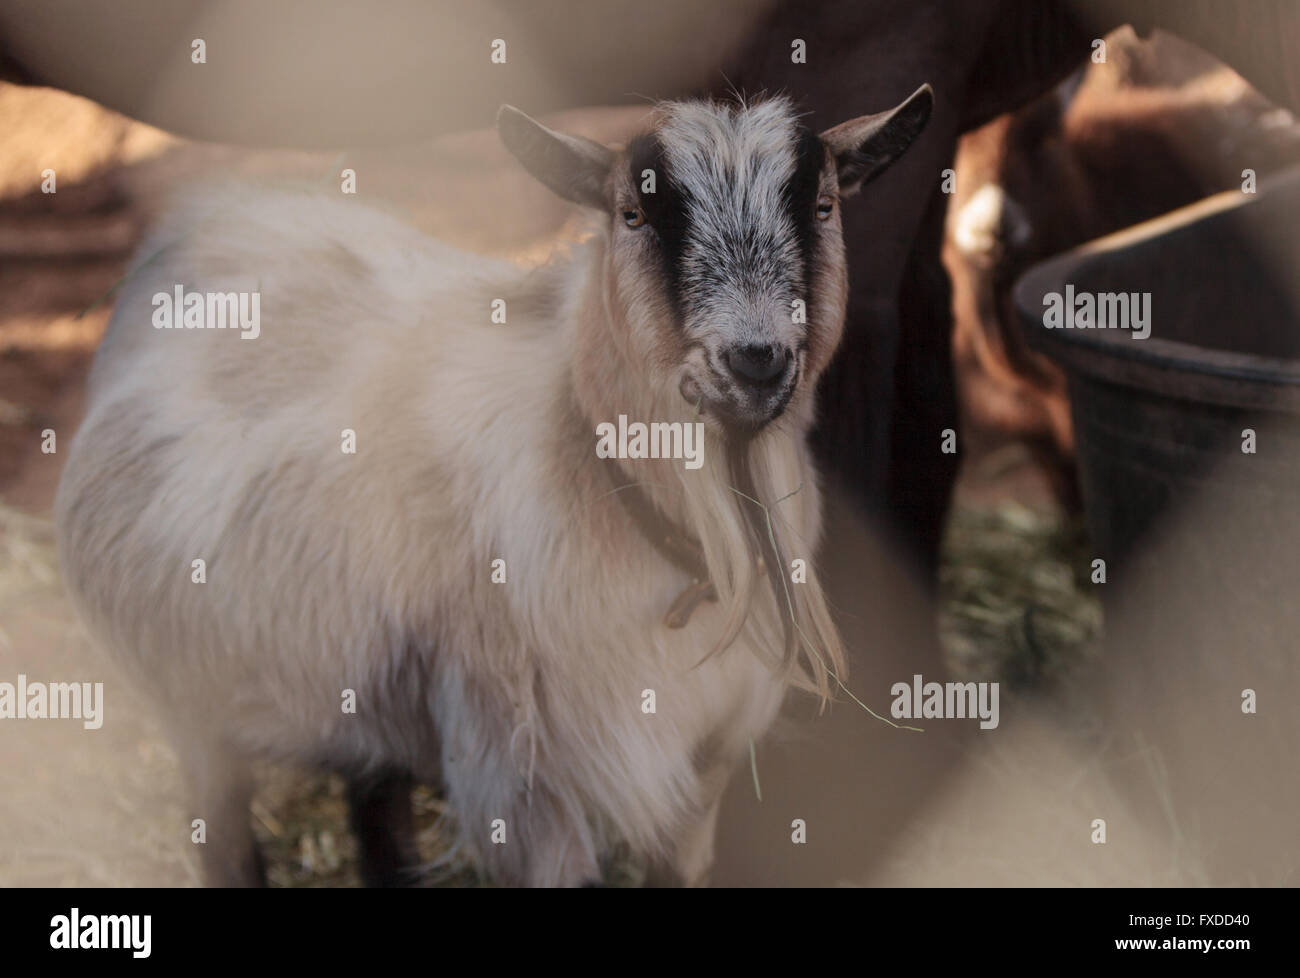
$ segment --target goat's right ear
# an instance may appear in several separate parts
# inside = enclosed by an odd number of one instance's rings
[[[505,146],[524,166],[530,173],[562,198],[583,205],[603,209],[609,206],[606,189],[608,175],[616,155],[605,146],[582,137],[557,132],[544,126],[512,106],[503,105],[498,112],[497,128]]]

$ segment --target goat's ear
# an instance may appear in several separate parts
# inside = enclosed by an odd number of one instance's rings
[[[584,138],[551,130],[512,106],[503,105],[498,112],[497,128],[505,146],[524,166],[530,173],[562,198],[582,205],[604,209],[608,206],[606,184],[615,154],[603,145]]]
[[[841,196],[852,195],[902,155],[928,123],[933,105],[933,91],[927,83],[893,109],[877,114],[861,116],[827,130],[820,136],[836,162]]]

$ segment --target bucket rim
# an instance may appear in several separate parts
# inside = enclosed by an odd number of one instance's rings
[[[1013,287],[1013,300],[1020,328],[1028,344],[1068,370],[1120,385],[1155,392],[1179,399],[1247,407],[1269,407],[1300,412],[1300,360],[1216,350],[1190,343],[1149,336],[1139,341],[1122,329],[1047,329],[1042,322],[1042,295],[1061,290],[1101,256],[1113,255],[1243,208],[1257,207],[1271,195],[1289,189],[1300,189],[1299,164],[1262,179],[1254,196],[1235,190],[1224,191],[1168,213],[1093,240],[1030,267]]]

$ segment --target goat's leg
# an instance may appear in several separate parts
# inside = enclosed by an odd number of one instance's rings
[[[502,884],[531,887],[572,887],[601,885],[602,877],[594,841],[584,813],[565,806],[543,792],[534,791],[531,801],[522,801],[505,820],[514,830],[505,844],[489,842],[484,852],[484,864],[490,878]]]
[[[478,852],[482,868],[487,878],[498,885],[530,887],[577,887],[601,884],[602,878],[594,835],[579,802],[536,784],[532,790],[513,790],[509,794],[481,795],[476,789],[482,786],[509,784],[510,776],[504,773],[498,781],[485,774],[478,785],[459,785],[455,767],[447,779],[452,808],[457,810],[464,838]],[[479,770],[488,770],[489,764],[484,762]]]
[[[224,748],[208,743],[189,741],[182,745],[180,752],[194,810],[193,818],[202,820],[201,835],[192,836],[200,847],[200,857],[207,885],[215,887],[264,887],[266,883],[266,866],[252,831],[250,816],[253,783],[247,762]]]
[[[497,885],[535,887],[578,887],[602,882],[596,840],[582,797],[567,786],[573,772],[562,764],[558,767],[530,740],[537,717],[521,729],[514,701],[499,682],[463,674],[449,668],[443,673],[433,713],[438,717],[441,748],[439,770],[451,810],[456,811],[461,841],[476,854],[485,877]],[[513,718],[502,724],[500,717]]]
[[[413,783],[408,775],[390,772],[351,779],[347,782],[351,827],[358,840],[361,878],[366,887],[395,887],[412,885],[415,881],[415,869],[419,860],[411,798]]]

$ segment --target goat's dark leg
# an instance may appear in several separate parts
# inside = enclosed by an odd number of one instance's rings
[[[419,858],[411,799],[413,780],[408,775],[391,772],[382,773],[349,779],[347,789],[351,827],[358,841],[361,879],[366,887],[389,887],[410,886],[416,882],[415,871]]]

